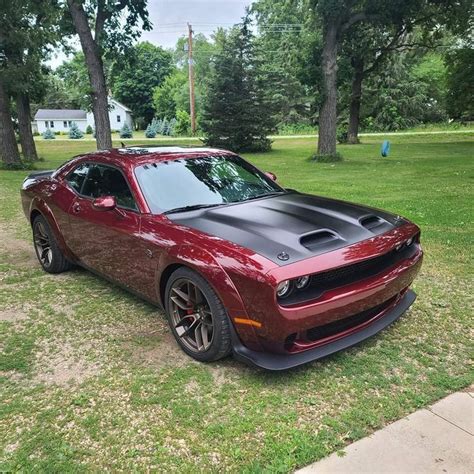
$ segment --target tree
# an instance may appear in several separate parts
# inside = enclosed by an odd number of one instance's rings
[[[7,167],[14,166],[20,163],[20,157],[16,141],[10,109],[10,99],[5,89],[3,82],[3,79],[0,75],[0,154],[3,162]]]
[[[35,88],[42,71],[41,62],[47,56],[50,46],[57,41],[56,27],[57,19],[57,10],[51,2],[40,2],[33,0],[24,0],[17,2],[10,2],[4,1],[0,3],[0,53],[1,97],[0,104],[2,108],[0,115],[3,138],[0,143],[1,153],[5,161],[20,161],[17,149],[13,146],[14,136],[12,132],[10,97],[15,97],[19,132],[19,137],[24,158],[31,161],[38,159],[31,128],[30,96],[35,92]]]
[[[49,128],[47,128],[42,134],[43,139],[55,139],[56,137],[53,131]]]
[[[275,122],[270,102],[266,95],[261,73],[261,60],[257,57],[252,34],[249,27],[249,19],[247,15],[240,26],[232,28],[222,39],[222,47],[214,58],[214,69],[208,85],[207,99],[204,105],[202,124],[202,128],[206,136],[205,140],[208,145],[228,148],[234,151],[265,151],[271,148],[271,142],[267,136],[275,130]]]
[[[69,138],[72,139],[79,139],[83,138],[83,133],[79,128],[76,122],[72,122],[72,123],[69,130]]]
[[[124,123],[124,124],[121,129],[119,134],[120,136],[120,138],[131,138],[133,137],[133,133],[130,127],[127,123]]]
[[[160,85],[172,70],[172,57],[170,53],[148,42],[142,42],[130,48],[126,54],[119,57],[112,68],[111,79],[111,84],[114,97],[121,102],[130,107],[138,124],[143,128],[144,124],[148,123],[154,118],[153,90]]]
[[[111,130],[108,109],[108,99],[106,79],[104,72],[103,59],[104,51],[111,50],[124,49],[128,43],[140,35],[139,24],[142,30],[148,30],[152,28],[148,19],[147,0],[67,0],[68,10],[70,14],[74,28],[79,37],[87,67],[91,89],[92,107],[95,122],[97,147],[103,149],[112,147]],[[93,22],[94,36],[91,29],[91,23]]]
[[[175,117],[178,108],[189,109],[189,96],[187,79],[187,75],[182,70],[176,70],[164,79],[162,84],[154,89],[153,96],[153,103],[155,114],[158,118],[163,119],[166,117]]]
[[[474,89],[473,85],[474,69],[474,45],[467,45],[463,47],[449,52],[446,56],[447,78],[447,111],[450,117],[461,120],[474,120]]]

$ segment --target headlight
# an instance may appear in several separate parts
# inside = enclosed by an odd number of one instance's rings
[[[307,274],[306,276],[299,277],[296,281],[295,286],[296,284],[296,288],[301,289],[305,288],[308,284],[310,280],[310,278]]]
[[[406,241],[406,245],[409,246],[413,243],[414,240],[413,237],[411,238]]]
[[[282,298],[288,295],[289,294],[291,289],[290,280],[284,280],[278,284],[276,292],[277,292],[277,296]]]

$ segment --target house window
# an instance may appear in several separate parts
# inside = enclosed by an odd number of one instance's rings
[[[66,128],[67,128],[68,124],[68,122],[67,121],[63,121],[63,127]]]
[[[121,121],[121,116],[119,115],[117,115],[117,122],[120,123]]]
[[[54,121],[50,121],[50,128],[54,128]]]
[[[71,127],[72,125],[72,121],[68,121],[68,126]]]

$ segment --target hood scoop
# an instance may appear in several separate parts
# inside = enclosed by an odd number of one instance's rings
[[[301,245],[305,247],[310,250],[314,250],[320,247],[332,242],[336,240],[340,240],[340,237],[333,232],[328,230],[322,230],[307,234],[301,237],[300,240]]]
[[[374,233],[378,234],[392,228],[392,226],[389,222],[382,218],[378,216],[374,215],[368,215],[359,219],[361,226]]]

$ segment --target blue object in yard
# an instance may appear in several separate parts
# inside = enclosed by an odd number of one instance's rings
[[[386,157],[389,155],[390,149],[390,142],[387,140],[385,140],[382,145],[381,149],[381,153],[382,157]]]

